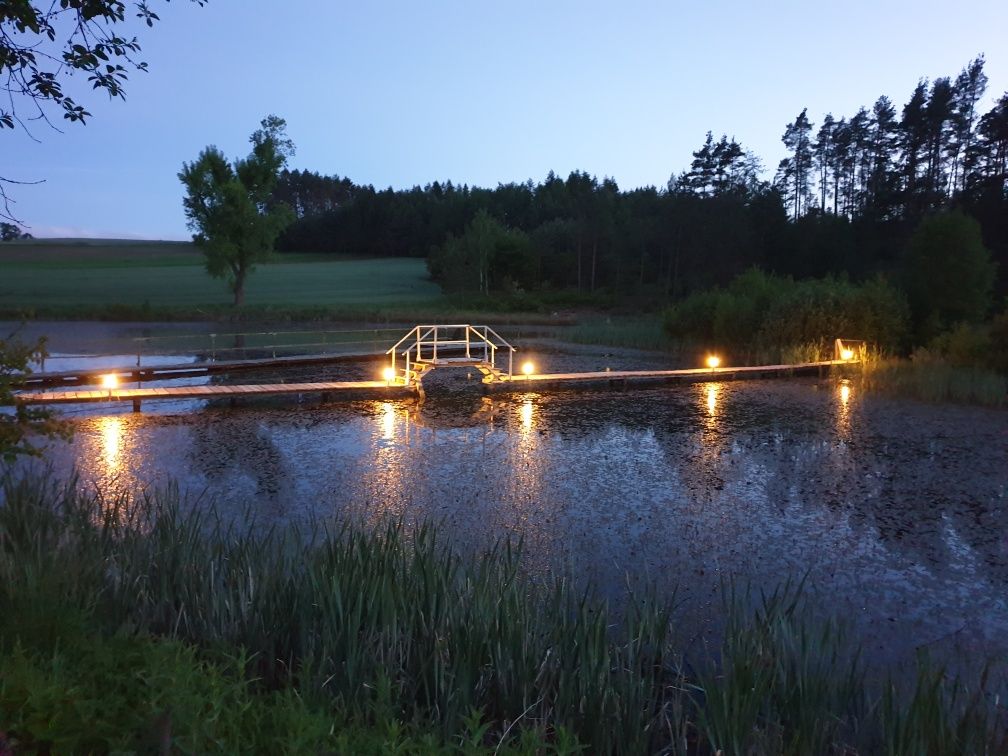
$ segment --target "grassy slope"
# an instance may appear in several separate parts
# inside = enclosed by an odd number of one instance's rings
[[[95,307],[109,304],[174,308],[228,305],[232,298],[223,281],[210,278],[203,268],[201,254],[188,243],[156,242],[38,240],[0,245],[0,309],[31,308],[43,312]],[[372,260],[352,260],[302,255],[278,257],[276,262],[260,266],[247,282],[246,297],[249,305],[289,307],[397,305],[438,300],[440,293],[437,285],[428,279],[424,260],[404,258]]]

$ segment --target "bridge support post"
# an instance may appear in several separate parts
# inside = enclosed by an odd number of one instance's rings
[[[133,412],[138,413],[141,411],[141,399],[133,399],[132,404],[132,408]]]

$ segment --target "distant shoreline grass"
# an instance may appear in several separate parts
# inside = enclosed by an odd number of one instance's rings
[[[995,669],[977,679],[953,680],[923,664],[910,687],[899,687],[880,669],[869,672],[833,624],[817,625],[804,620],[800,591],[791,583],[764,597],[752,612],[743,601],[730,602],[724,643],[711,662],[684,668],[668,632],[677,617],[651,598],[631,598],[621,620],[560,576],[549,586],[530,585],[519,570],[520,552],[505,541],[482,555],[460,557],[431,526],[408,530],[393,522],[369,531],[342,526],[304,531],[274,528],[250,533],[215,519],[212,512],[185,513],[171,494],[108,498],[36,477],[5,478],[0,503],[0,730],[25,748],[66,750],[142,749],[151,741],[197,751],[351,752],[342,737],[355,737],[364,753],[395,745],[408,752],[629,753],[996,753],[1008,746],[1004,707],[991,698],[1003,682]]]
[[[907,398],[933,403],[947,402],[1000,408],[1008,406],[1008,377],[984,368],[944,364],[941,360],[921,361],[893,358],[871,358],[855,367],[855,374],[861,385],[867,391]]]

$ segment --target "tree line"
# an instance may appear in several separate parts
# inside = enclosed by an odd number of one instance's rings
[[[775,183],[785,198],[792,218],[814,213],[880,220],[917,216],[944,206],[951,200],[975,198],[992,188],[1003,191],[1008,159],[1008,93],[1002,96],[989,112],[981,114],[978,106],[987,89],[983,55],[976,57],[954,78],[940,77],[931,82],[920,80],[899,115],[889,97],[880,96],[870,110],[863,106],[853,116],[836,118],[828,112],[813,137],[814,124],[809,120],[806,108],[786,128],[783,139],[790,153],[778,166]]]
[[[772,181],[764,181],[761,161],[733,137],[707,134],[686,171],[671,177],[666,186],[621,190],[613,180],[575,171],[563,179],[551,172],[541,182],[509,183],[487,188],[438,182],[399,191],[356,184],[348,178],[305,171],[283,171],[272,199],[292,207],[297,220],[278,239],[280,251],[311,251],[367,256],[428,256],[434,276],[449,289],[478,291],[554,289],[674,297],[727,282],[750,266],[802,278],[844,273],[858,280],[895,269],[911,234],[922,218],[941,209],[956,208],[980,221],[984,242],[1000,265],[1000,291],[1005,293],[1008,259],[1008,92],[985,113],[979,107],[987,86],[983,56],[976,57],[958,76],[919,81],[901,111],[885,95],[848,118],[827,114],[817,130],[805,109],[785,128],[782,139],[788,150]],[[464,241],[484,238],[487,248]]]

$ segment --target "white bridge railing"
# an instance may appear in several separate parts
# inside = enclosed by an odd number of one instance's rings
[[[439,324],[435,325],[417,325],[385,353],[391,355],[393,373],[398,376],[397,357],[404,359],[403,376],[404,385],[410,386],[417,364],[427,367],[468,364],[485,367],[496,373],[503,373],[503,367],[499,368],[496,363],[498,350],[507,350],[507,373],[509,380],[513,375],[513,356],[516,349],[488,326],[467,324]]]

